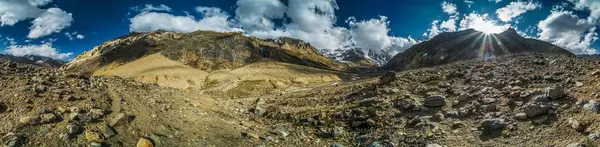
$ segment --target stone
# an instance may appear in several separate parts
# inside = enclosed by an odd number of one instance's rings
[[[434,144],[427,144],[426,147],[444,147],[436,143],[432,143]]]
[[[150,136],[150,138],[152,141],[153,142],[157,145],[163,144],[162,143],[162,139],[160,138],[163,138],[159,135],[152,133]]]
[[[112,127],[126,123],[128,123],[129,119],[128,121],[128,117],[127,115],[123,113],[118,113],[120,114],[115,115],[110,121],[109,125]]]
[[[103,142],[104,140],[103,136],[99,132],[88,130],[86,130],[84,134],[84,135],[86,139],[87,140],[91,142]]]
[[[397,80],[396,73],[391,71],[386,72],[383,76],[381,76],[379,80],[379,84],[387,84]]]
[[[148,139],[144,138],[140,138],[137,143],[136,147],[152,147],[154,146],[152,142]]]
[[[568,120],[568,124],[574,129],[579,132],[581,132],[585,130],[585,125],[581,123],[577,120],[573,118],[571,118]]]
[[[345,131],[344,130],[342,127],[332,127],[334,128],[330,129],[329,133],[331,137],[336,138],[343,135]]]
[[[41,123],[48,123],[56,121],[57,119],[56,115],[55,115],[52,113],[45,113],[47,114],[42,114],[41,117]]]
[[[112,128],[107,124],[103,124],[102,127],[102,134],[103,134],[105,138],[109,138],[115,135],[116,134]]]
[[[264,116],[266,112],[266,110],[265,110],[259,106],[257,106],[251,109],[251,110],[255,115],[260,116]]]
[[[242,132],[242,136],[245,137],[247,137],[253,139],[259,139],[259,136],[253,133],[247,132]]]
[[[431,96],[425,97],[423,101],[423,105],[427,107],[433,108],[437,107],[441,107],[445,105],[445,97],[441,95],[433,95]]]
[[[445,119],[444,114],[440,113],[437,113],[430,118],[434,121],[443,121]]]
[[[405,110],[409,110],[415,107],[416,106],[415,102],[411,99],[402,99],[394,103],[394,105],[397,109],[398,108]]]
[[[68,95],[64,97],[63,100],[68,101],[74,101],[77,99],[75,97],[71,95]]]
[[[480,127],[485,131],[494,131],[503,129],[508,125],[505,121],[504,119],[498,118],[495,118],[491,119],[486,119],[483,121],[481,123]]]
[[[545,89],[545,93],[547,93],[551,99],[560,99],[564,97],[566,95],[565,90],[563,87],[559,86],[551,86],[553,87],[549,87]]]
[[[90,142],[90,147],[102,147],[102,143],[92,142],[91,144]]]
[[[39,124],[41,122],[41,118],[38,116],[24,116],[19,119],[19,122],[23,124],[30,125]]]
[[[341,144],[337,143],[334,143],[329,146],[330,147],[345,147]]]
[[[104,115],[104,111],[100,109],[91,109],[89,112],[89,116],[93,119],[101,119]]]
[[[592,100],[587,103],[583,105],[583,109],[594,113],[600,113],[600,102],[599,102]]]
[[[520,120],[526,120],[528,117],[526,113],[520,112],[522,113],[519,113],[515,114],[515,119]]]
[[[68,135],[73,135],[78,133],[82,130],[81,129],[78,125],[70,124],[68,125],[67,126],[67,131]]]
[[[468,100],[469,96],[468,94],[464,93],[463,93],[459,95],[457,99],[459,100],[457,101],[463,102],[467,100]]]
[[[486,105],[489,104],[491,104],[497,101],[497,99],[493,98],[484,98],[480,100],[482,101],[481,102]]]
[[[523,106],[524,113],[530,118],[542,115],[547,113],[551,108],[550,106],[542,104],[536,103],[530,103]]]
[[[577,82],[574,84],[578,87],[584,86],[583,85],[583,83],[581,82]]]
[[[453,122],[451,126],[452,129],[457,129],[463,127],[463,123],[461,122],[456,121],[458,122]]]

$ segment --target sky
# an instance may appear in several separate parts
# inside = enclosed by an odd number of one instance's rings
[[[0,0],[0,53],[18,56],[29,55],[37,55],[50,57],[61,60],[69,60],[86,51],[105,42],[133,32],[149,32],[157,30],[164,30],[178,32],[191,32],[199,30],[208,30],[220,32],[242,32],[246,35],[266,39],[272,39],[280,37],[290,37],[304,40],[319,49],[342,49],[355,48],[383,50],[393,55],[403,51],[413,45],[431,38],[440,33],[458,31],[471,28],[488,33],[499,33],[511,27],[516,29],[522,36],[544,40],[567,49],[576,54],[596,54],[600,48],[597,28],[600,24],[600,0],[448,0],[265,0],[103,0],[99,1],[63,0]]]

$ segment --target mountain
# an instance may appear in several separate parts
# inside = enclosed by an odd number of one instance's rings
[[[584,59],[595,60],[600,60],[600,54],[594,54],[590,55],[584,54],[586,55],[576,55],[579,57]]]
[[[0,61],[10,61],[18,63],[26,64],[43,66],[47,67],[56,68],[61,67],[61,66],[66,63],[63,61],[57,60],[47,57],[33,55],[17,56],[0,54]]]
[[[99,76],[117,76],[134,79],[139,82],[152,83],[164,86],[179,88],[187,88],[192,87],[207,88],[222,87],[214,90],[228,91],[237,89],[239,91],[247,92],[255,86],[264,86],[273,89],[282,88],[314,82],[326,82],[338,80],[339,71],[344,69],[345,65],[324,56],[315,48],[308,43],[301,40],[286,37],[270,40],[266,40],[245,36],[240,33],[221,33],[209,31],[199,31],[188,33],[180,33],[161,31],[146,33],[133,33],[107,42],[81,54],[63,67],[66,71],[82,73]]]
[[[353,48],[355,49],[323,49],[320,51],[324,54],[323,55],[332,59],[340,61],[347,63],[355,64],[359,66],[382,66],[390,60],[393,57],[386,52],[381,50],[369,50],[366,54],[362,49],[358,48]]]
[[[385,69],[398,71],[403,70],[421,67],[428,67],[463,60],[482,58],[494,58],[499,56],[517,53],[530,52],[542,53],[561,54],[573,56],[573,54],[564,49],[546,42],[534,39],[521,37],[512,27],[503,32],[498,34],[487,34],[471,29],[455,32],[448,32],[440,34],[427,41],[414,45],[405,51],[394,56],[384,67]],[[490,48],[486,51],[486,45]]]

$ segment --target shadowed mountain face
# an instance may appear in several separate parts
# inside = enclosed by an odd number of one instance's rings
[[[398,71],[421,67],[428,67],[463,60],[482,58],[483,59],[491,59],[500,56],[510,54],[528,52],[546,53],[572,55],[569,51],[544,41],[521,37],[514,29],[511,28],[499,34],[487,34],[471,29],[455,32],[449,32],[440,34],[429,40],[413,46],[405,51],[394,56],[384,67],[385,69]]]
[[[93,73],[103,67],[113,67],[128,63],[152,54],[159,53],[170,59],[200,70],[209,71],[224,69],[234,69],[254,62],[262,58],[266,58],[275,61],[301,65],[323,69],[336,70],[341,69],[342,65],[330,59],[325,57],[316,49],[309,44],[300,40],[289,38],[280,38],[276,40],[263,40],[251,37],[247,37],[239,33],[220,33],[208,31],[200,31],[189,33],[178,33],[159,31],[148,33],[134,33],[105,43],[76,57],[64,67],[67,70],[86,73]]]
[[[63,61],[57,60],[47,57],[31,55],[21,56],[21,57],[9,55],[6,55],[0,54],[0,61],[10,61],[18,63],[25,64],[38,65],[47,67],[56,68],[60,67],[66,63]]]

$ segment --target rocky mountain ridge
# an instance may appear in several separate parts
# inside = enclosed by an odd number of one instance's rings
[[[6,61],[10,61],[25,64],[37,65],[54,68],[58,68],[65,64],[66,62],[64,61],[56,60],[49,57],[39,56],[34,55],[16,56],[10,55],[0,54],[0,60]]]
[[[422,67],[428,67],[464,60],[474,59],[478,58],[488,60],[499,56],[527,52],[561,54],[573,56],[573,54],[564,49],[546,42],[534,39],[521,37],[512,27],[503,32],[498,34],[487,34],[471,29],[455,32],[448,32],[440,34],[427,41],[414,45],[405,51],[394,56],[384,67],[389,70],[394,70],[398,71],[403,70]]]

